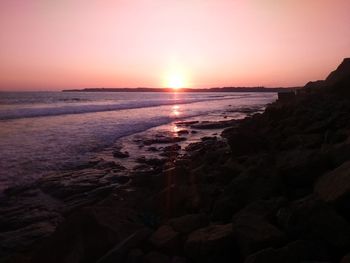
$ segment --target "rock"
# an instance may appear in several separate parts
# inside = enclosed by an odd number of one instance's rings
[[[350,198],[350,162],[347,162],[342,165],[336,169],[325,175],[319,178],[319,179],[315,185],[315,193],[323,200],[330,203],[340,204],[340,203],[344,202],[346,198]],[[346,201],[350,201],[348,199]]]
[[[189,134],[189,131],[187,130],[180,130],[178,132],[177,130],[177,134],[180,135],[178,136],[185,135]]]
[[[129,251],[128,256],[126,262],[129,263],[143,263],[143,259],[144,255],[143,251],[139,249],[133,249]]]
[[[274,196],[279,195],[279,191],[282,189],[280,179],[272,174],[256,168],[257,169],[248,170],[232,180],[230,184],[228,185],[215,203],[212,214],[212,220],[217,221],[226,221],[231,219],[233,214],[235,213],[251,202],[261,199],[267,199]]]
[[[171,225],[174,230],[182,234],[187,234],[199,228],[201,228],[209,224],[209,220],[208,217],[202,214],[190,214],[175,218],[174,218],[168,221],[168,224]]]
[[[215,121],[217,122],[211,121],[204,121],[200,123],[193,124],[189,127],[196,129],[220,129],[224,128],[229,127],[235,124],[236,120],[227,120],[223,121]]]
[[[186,139],[185,137],[176,137],[160,136],[158,137],[149,139],[145,139],[143,142],[144,145],[161,144],[175,143],[183,141],[187,140]]]
[[[150,235],[152,231],[149,229],[145,228],[137,231],[118,244],[110,250],[101,258],[96,262],[99,263],[107,263],[120,262],[125,261],[125,259],[131,254],[127,252],[136,247],[141,243],[145,241]],[[134,253],[133,258],[138,257],[140,253],[138,253],[138,255]],[[141,250],[141,256],[143,254]]]
[[[107,161],[103,160],[99,162],[95,167],[97,169],[111,169],[123,170],[127,169],[123,166],[113,161]]]
[[[129,153],[126,151],[122,152],[119,150],[114,150],[113,152],[113,156],[116,158],[127,158],[129,157]]]
[[[196,262],[227,262],[233,258],[234,246],[232,238],[232,224],[227,224],[225,225],[213,225],[203,228],[197,230],[191,233],[185,243],[185,254]]]
[[[270,247],[279,246],[285,241],[285,235],[277,228],[263,219],[252,215],[242,215],[234,218],[233,223],[233,236],[237,243],[240,250],[241,254],[245,257],[261,249]]]
[[[136,162],[149,165],[152,166],[159,166],[163,165],[166,161],[166,159],[152,158],[147,158],[143,156],[138,158],[137,157]]]
[[[182,121],[174,123],[178,126],[189,126],[193,124],[199,123],[199,121]]]
[[[117,244],[124,240],[138,229],[140,229],[140,225],[131,221],[133,213],[132,209],[124,203],[119,206],[107,207],[107,206],[83,208],[67,217],[64,223],[59,226],[54,234],[47,239],[42,245],[42,247],[33,253],[32,262],[39,263],[43,262],[60,263],[64,263],[95,262],[99,259]]]
[[[260,220],[264,220],[268,222],[273,221],[274,221],[276,215],[279,209],[285,204],[286,200],[283,198],[275,198],[277,199],[263,200],[259,200],[255,201],[248,205],[233,216],[233,220],[239,220],[239,218],[249,216],[253,217]]]
[[[245,263],[267,263],[265,262],[274,263],[289,263],[312,262],[326,262],[330,260],[330,256],[326,247],[321,243],[316,241],[310,241],[298,240],[289,244],[284,247],[276,249],[272,248],[268,248],[257,252],[251,255],[246,258]]]
[[[206,137],[203,137],[202,136],[201,141],[208,141],[212,140],[216,141],[217,139],[217,137],[215,136],[212,137],[208,136],[204,136]]]
[[[151,152],[158,152],[159,151],[157,147],[151,146],[150,148],[149,146],[147,150]]]
[[[350,263],[350,253],[349,253],[343,257],[342,258],[340,262],[341,263]]]
[[[151,252],[147,254],[144,258],[144,263],[170,263],[170,258],[166,255],[160,253],[156,251],[151,251]]]
[[[344,80],[345,79],[349,80],[350,72],[350,58],[345,58],[342,62],[337,68],[336,70],[332,71],[326,79],[325,81],[327,85],[334,85]]]
[[[170,152],[179,151],[181,148],[181,146],[177,144],[172,144],[174,145],[167,146],[163,148],[163,151],[166,152]]]
[[[121,184],[125,184],[129,182],[130,180],[130,176],[123,175],[111,174],[109,175],[108,175],[103,179],[105,179],[109,182]]]
[[[163,225],[158,228],[153,234],[150,238],[150,243],[156,247],[158,249],[167,252],[175,252],[179,249],[180,241],[180,237],[179,233],[175,231],[172,227],[167,225]]]
[[[231,152],[233,156],[240,156],[250,154],[255,154],[268,149],[269,147],[267,140],[254,131],[252,130],[235,131],[236,131],[231,132],[228,134],[224,132],[222,135],[228,140],[228,144],[229,144],[231,148]]]
[[[332,164],[332,168],[335,168],[341,165],[345,162],[349,161],[350,157],[350,143],[344,142],[346,143],[338,144],[330,148],[327,152],[331,159]]]
[[[331,207],[321,200],[317,200],[314,196],[308,196],[308,197],[292,202],[288,207],[282,208],[278,212],[277,216],[279,223],[287,232],[291,237],[298,238],[305,238],[319,240],[332,247],[341,250],[348,248],[350,245],[350,224]]]
[[[279,156],[277,162],[278,170],[280,175],[282,179],[291,191],[300,187],[313,189],[311,188],[316,179],[331,168],[331,164],[330,159],[327,153],[322,152],[313,150],[298,150],[294,151],[291,151]]]

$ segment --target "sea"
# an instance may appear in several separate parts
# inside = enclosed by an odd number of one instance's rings
[[[223,92],[217,93],[209,92],[205,93],[157,92],[0,92],[0,191],[12,186],[30,182],[52,171],[60,171],[84,163],[95,155],[121,138],[145,131],[172,122],[185,120],[196,116],[206,116],[229,108],[231,112],[235,109],[263,106],[277,99],[276,93],[253,93]]]

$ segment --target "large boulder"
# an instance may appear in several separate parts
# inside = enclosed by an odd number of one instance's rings
[[[279,178],[269,171],[262,171],[258,168],[254,168],[243,173],[231,181],[232,182],[228,185],[215,203],[212,214],[212,219],[215,221],[224,221],[231,220],[234,213],[235,213],[250,203],[257,200],[266,199],[279,195],[282,188],[281,183]]]
[[[323,176],[319,179],[315,185],[315,191],[321,199],[327,202],[332,203],[338,203],[350,196],[350,161],[345,163],[333,171]]]
[[[178,250],[180,246],[180,237],[179,233],[175,231],[172,227],[167,225],[163,225],[158,228],[153,234],[150,238],[150,243],[154,245],[157,249],[167,252],[172,253],[178,251]]]
[[[283,226],[289,235],[294,238],[304,238],[314,240],[319,240],[327,244],[331,247],[338,251],[346,250],[350,245],[350,224],[333,209],[323,201],[315,199],[312,195],[308,197],[295,201],[288,206],[280,209],[278,213],[278,220],[280,225]]]
[[[233,131],[228,134],[228,132],[222,134],[227,137],[228,142],[231,148],[231,153],[235,156],[239,156],[258,153],[269,148],[269,145],[265,138],[264,138],[260,135],[256,133],[256,131],[251,130],[247,130],[243,129],[245,130],[239,130]]]
[[[276,198],[267,200],[258,200],[253,202],[242,209],[233,216],[233,221],[238,220],[242,217],[246,217],[248,216],[256,218],[270,222],[275,220],[275,217],[279,209],[285,204],[286,200],[286,199],[282,197],[278,197],[280,198]]]
[[[312,188],[314,181],[321,175],[330,169],[331,165],[329,156],[325,153],[319,151],[313,150],[293,150],[280,155],[278,159],[277,165],[279,173],[282,179],[287,186],[289,190],[293,190],[302,187]]]
[[[40,263],[40,262],[65,263],[95,262],[105,254],[117,244],[125,239],[143,226],[130,219],[135,215],[133,208],[129,207],[130,203],[120,201],[124,205],[119,207],[111,206],[88,207],[74,213],[67,218],[65,222],[59,226],[54,234],[48,238],[46,242],[42,244],[42,247],[35,251],[31,262]]]
[[[186,215],[169,220],[168,224],[171,225],[174,230],[182,234],[187,234],[193,231],[203,227],[209,224],[209,220],[207,216],[203,214],[190,214]]]
[[[239,248],[241,255],[245,257],[261,249],[276,246],[280,246],[285,240],[285,235],[278,228],[261,218],[251,215],[245,214],[247,215],[241,215],[234,218],[232,228],[233,226],[233,236]]]
[[[232,224],[227,224],[225,225],[213,225],[203,228],[197,230],[191,233],[185,243],[185,254],[196,262],[225,262],[231,260],[234,255],[232,255],[234,248],[232,237]]]

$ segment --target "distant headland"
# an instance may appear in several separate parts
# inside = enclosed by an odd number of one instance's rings
[[[280,88],[282,87],[275,88],[257,87],[217,87],[215,88],[201,88],[197,89],[187,88],[182,88],[176,91],[183,92],[275,92],[286,91],[296,89],[299,87]],[[174,90],[169,88],[153,88],[140,87],[136,88],[94,88],[76,89],[72,89],[62,90],[62,92],[174,92]]]

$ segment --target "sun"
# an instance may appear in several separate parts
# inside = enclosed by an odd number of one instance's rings
[[[184,75],[178,72],[173,72],[169,74],[168,74],[165,81],[165,86],[174,90],[178,90],[186,86],[186,81]]]
[[[168,82],[168,87],[176,90],[182,88],[184,85],[184,81],[182,77],[183,76],[177,75],[173,75],[169,77]]]

